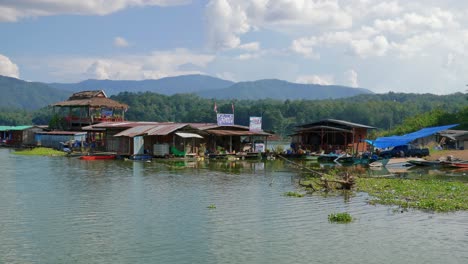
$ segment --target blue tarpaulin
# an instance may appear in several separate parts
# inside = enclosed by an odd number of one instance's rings
[[[403,145],[407,144],[419,138],[427,137],[436,133],[442,131],[449,129],[453,127],[458,126],[458,124],[454,124],[450,125],[424,128],[418,131],[407,134],[400,136],[381,137],[374,140],[367,140],[365,141],[377,148],[385,148]]]

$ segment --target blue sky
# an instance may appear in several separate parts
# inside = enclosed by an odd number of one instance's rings
[[[301,83],[332,84],[366,88],[378,93],[399,92],[446,94],[465,91],[468,78],[468,2],[449,0],[415,0],[411,1],[383,0],[128,0],[1,0],[0,5],[0,74],[30,81],[53,82],[77,82],[87,79],[142,80],[189,74],[204,74],[234,81],[247,81],[272,78]]]

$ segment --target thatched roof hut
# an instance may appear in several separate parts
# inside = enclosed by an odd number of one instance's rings
[[[68,100],[56,103],[51,106],[66,107],[83,107],[102,108],[104,107],[107,108],[128,110],[128,105],[124,104],[108,98],[103,90],[97,90],[93,91],[84,91],[75,93],[70,96]]]

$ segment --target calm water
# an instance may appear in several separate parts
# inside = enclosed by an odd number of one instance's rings
[[[146,163],[123,161],[82,161],[75,158],[29,157],[13,155],[6,149],[0,149],[0,263],[341,263],[468,263],[468,213],[435,214],[417,211],[398,213],[391,207],[366,205],[368,197],[362,193],[351,197],[314,195],[301,198],[284,197],[283,192],[296,190],[297,173],[281,166],[278,162],[258,163],[211,163],[196,167],[194,163],[167,164],[154,162]],[[350,224],[333,224],[328,222],[327,214],[346,211],[358,219]],[[215,205],[217,209],[208,209],[209,205]]]

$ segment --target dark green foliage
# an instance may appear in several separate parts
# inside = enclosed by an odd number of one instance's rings
[[[353,218],[352,217],[349,213],[345,212],[343,213],[333,213],[329,215],[328,216],[328,220],[333,223],[348,223],[352,222]]]
[[[263,130],[272,131],[283,136],[290,134],[296,125],[303,124],[329,118],[338,119],[374,126],[379,129],[371,136],[402,134],[415,131],[424,127],[460,123],[456,129],[468,129],[468,108],[464,93],[460,93],[448,95],[412,94],[389,93],[385,94],[361,95],[345,99],[309,100],[288,100],[282,101],[270,99],[254,100],[216,100],[219,113],[232,113],[232,102],[235,107],[235,124],[249,126],[249,116],[263,116]],[[138,121],[161,121],[211,123],[216,123],[216,114],[213,109],[215,100],[211,99],[204,99],[192,94],[178,94],[170,96],[157,94],[149,92],[139,93],[124,92],[110,98],[129,105],[129,109],[125,114],[127,120]],[[52,119],[52,124],[60,124],[59,120],[53,119],[53,112],[51,108],[44,108],[32,113],[21,110],[4,109],[0,116],[0,125],[19,124],[23,125],[32,124],[49,124]]]
[[[27,125],[31,124],[31,117],[32,119],[31,113],[27,112],[26,110],[14,109],[0,109],[0,125],[10,126]]]
[[[248,82],[239,82],[223,89],[208,91],[201,91],[196,94],[204,98],[229,99],[255,100],[268,98],[278,100],[282,100],[289,99],[293,100],[306,99],[312,100],[321,99],[332,99],[349,97],[361,94],[371,94],[372,92],[366,89],[358,88],[354,88],[334,85],[328,86],[313,84],[303,84],[293,83],[281,80],[273,79],[267,79]]]
[[[65,91],[49,87],[45,84],[36,82],[27,82],[15,78],[0,76],[0,107],[5,108],[10,108],[30,110],[35,110],[53,103],[65,100],[70,96],[70,92]]]

